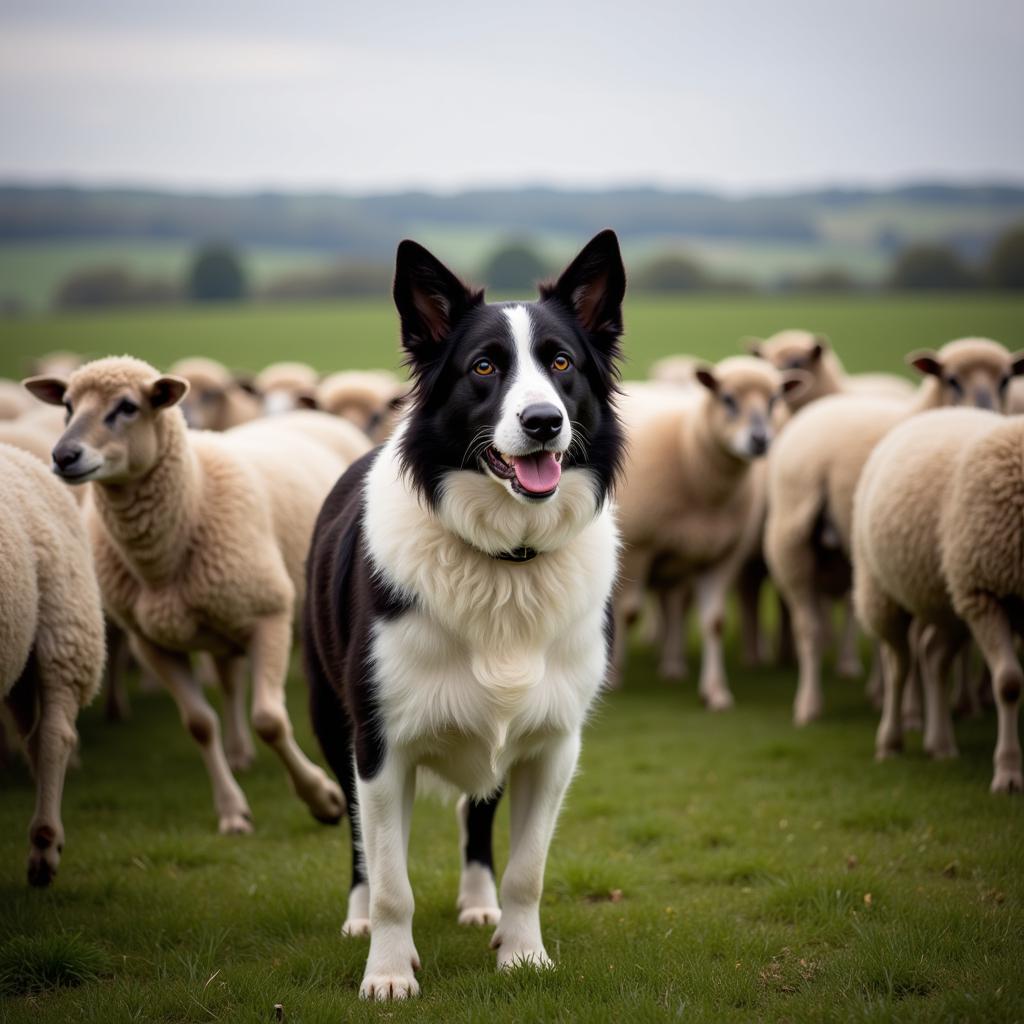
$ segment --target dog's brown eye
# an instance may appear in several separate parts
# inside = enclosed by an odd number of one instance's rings
[[[492,362],[487,359],[480,359],[474,364],[473,369],[474,373],[481,376],[490,376],[495,372],[495,368]]]
[[[565,372],[571,367],[572,363],[569,357],[563,353],[559,353],[554,359],[552,363],[552,369],[558,372]]]

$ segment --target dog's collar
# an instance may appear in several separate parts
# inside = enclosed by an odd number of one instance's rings
[[[517,563],[522,563],[527,562],[537,557],[538,551],[531,547],[524,546],[498,553],[492,557],[502,560]]]

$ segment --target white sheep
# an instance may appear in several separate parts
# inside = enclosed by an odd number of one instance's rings
[[[57,871],[64,845],[61,803],[66,770],[77,742],[76,721],[78,711],[93,698],[99,688],[104,659],[104,627],[99,590],[81,514],[67,491],[34,456],[0,443],[0,635],[0,693],[22,739],[36,780],[36,806],[29,830],[28,878],[32,885],[47,886]]]
[[[382,443],[389,437],[397,422],[410,385],[389,372],[382,370],[361,371],[351,370],[330,374],[319,383],[316,393],[316,405],[320,410],[349,420],[361,429],[376,443]]]
[[[321,375],[312,367],[302,362],[278,362],[269,365],[257,374],[253,382],[254,391],[260,396],[264,413],[269,416],[301,409],[314,409],[316,405],[316,390]]]
[[[748,350],[757,357],[766,359],[779,370],[803,370],[810,378],[808,386],[792,396],[788,404],[795,411],[828,395],[844,393],[903,399],[912,397],[915,388],[907,379],[892,374],[884,373],[848,374],[825,335],[804,330],[792,329],[778,332],[767,339],[746,338]]]
[[[700,694],[711,709],[726,709],[734,703],[725,674],[722,647],[725,596],[759,536],[764,500],[763,473],[753,469],[755,459],[767,451],[775,432],[774,416],[783,395],[804,383],[796,375],[784,377],[765,361],[742,356],[726,359],[714,367],[698,366],[695,377],[703,387],[691,390],[646,383],[626,385],[620,409],[630,446],[622,481],[617,489],[618,517],[624,545],[619,587],[615,602],[616,624],[615,672],[621,672],[626,622],[638,611],[644,588],[650,583],[667,590],[693,585],[703,634]],[[683,639],[678,613],[667,621],[663,665],[679,661]]]
[[[87,511],[104,603],[115,621],[130,634],[134,655],[172,691],[185,725],[198,743],[211,778],[221,833],[252,831],[250,808],[232,773],[221,739],[219,721],[192,673],[188,654],[203,650],[213,655],[227,699],[228,748],[237,764],[247,761],[248,732],[238,697],[250,666],[253,686],[252,721],[256,731],[282,759],[297,793],[320,820],[336,821],[345,808],[339,787],[305,757],[294,738],[284,699],[294,619],[304,590],[304,564],[316,515],[332,485],[351,460],[370,448],[367,439],[352,425],[321,413],[304,412],[257,421],[223,433],[187,431],[179,405],[188,384],[129,356],[87,363],[67,381],[35,377],[25,385],[44,401],[64,404],[70,411],[68,429],[54,451],[55,466],[68,482],[94,481]]]
[[[854,492],[863,466],[874,447],[893,426],[916,414],[946,405],[966,404],[986,408],[1001,408],[1011,376],[1024,372],[1024,354],[1010,354],[1002,345],[987,339],[971,338],[950,342],[938,352],[914,352],[907,360],[926,376],[912,401],[853,395],[835,395],[818,400],[794,417],[781,435],[769,461],[768,508],[764,551],[773,579],[791,613],[800,676],[794,706],[794,721],[801,726],[820,716],[823,709],[820,670],[823,631],[822,608],[827,599],[843,597],[849,592]]]
[[[0,378],[0,421],[16,420],[34,407],[31,397],[27,395],[19,383],[12,380]]]
[[[921,647],[921,669],[927,697],[926,749],[937,758],[957,755],[945,684],[949,667],[970,631],[991,671],[998,712],[998,738],[994,758],[993,792],[1021,792],[1024,788],[1017,723],[1018,704],[1024,677],[1014,643],[1024,591],[1024,523],[1020,520],[1024,496],[1024,419],[1004,418],[981,410],[949,409],[926,413],[895,428],[875,449],[866,465],[856,492],[854,519],[855,604],[864,627],[881,640],[886,661],[884,707],[876,741],[876,754],[881,759],[901,750],[900,692],[910,659],[907,630],[911,617],[927,627]]]
[[[170,367],[169,373],[187,380],[190,386],[181,407],[190,428],[223,431],[258,418],[262,413],[261,401],[248,386],[220,362],[203,357],[190,357],[178,361]]]

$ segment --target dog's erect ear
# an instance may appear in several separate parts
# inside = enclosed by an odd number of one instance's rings
[[[22,381],[22,386],[28,390],[33,396],[44,403],[59,406],[63,404],[64,395],[67,387],[67,382],[61,378],[41,376],[28,377]]]
[[[941,378],[943,370],[941,361],[937,353],[932,350],[922,349],[910,353],[906,358],[907,364],[913,367],[923,374],[935,376]]]
[[[618,338],[623,329],[621,307],[625,291],[625,273],[617,238],[613,230],[606,229],[594,237],[580,252],[555,283],[541,286],[542,299],[557,299],[575,314],[585,330],[594,335],[606,335],[613,339]]]
[[[166,375],[156,378],[149,386],[149,402],[153,409],[160,410],[175,406],[183,399],[188,392],[190,386],[187,380],[174,376]]]
[[[430,358],[431,352],[438,349],[464,314],[483,300],[483,291],[471,290],[425,248],[410,240],[403,240],[397,250],[393,297],[401,319],[403,345],[413,358]]]

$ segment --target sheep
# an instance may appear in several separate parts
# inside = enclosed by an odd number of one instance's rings
[[[921,662],[928,714],[924,748],[937,758],[957,755],[945,685],[949,666],[969,634],[979,646],[992,678],[998,713],[998,735],[991,792],[1021,792],[1024,787],[1017,723],[1018,702],[1024,679],[1013,636],[1021,627],[1020,609],[1024,596],[1024,528],[1019,517],[1024,498],[1024,419],[1004,418],[983,410],[949,409],[930,412],[894,428],[869,457],[855,495],[853,548],[856,610],[865,628],[881,640],[886,663],[884,708],[876,739],[876,756],[883,760],[902,747],[899,696],[910,658],[906,630],[911,617],[925,626]]]
[[[698,387],[695,372],[700,364],[700,360],[688,355],[670,355],[654,362],[648,370],[648,379],[659,384],[665,384],[688,388]]]
[[[31,376],[47,376],[68,377],[84,362],[82,354],[67,350],[55,350],[44,354],[32,360],[30,368]]]
[[[48,885],[58,870],[65,838],[61,814],[61,800],[68,763],[77,744],[76,721],[78,711],[94,697],[99,688],[104,659],[104,628],[100,595],[84,525],[78,509],[66,490],[33,455],[0,443],[0,625],[0,693],[21,737],[36,781],[36,806],[29,830],[28,882],[36,887]]]
[[[644,585],[652,581],[663,590],[694,584],[703,642],[700,694],[710,709],[724,710],[733,704],[724,669],[721,638],[725,597],[758,537],[764,504],[764,474],[751,464],[767,451],[774,433],[773,413],[779,397],[803,385],[802,375],[783,375],[765,361],[741,356],[727,359],[713,367],[700,365],[694,374],[701,388],[690,390],[640,383],[626,386],[620,408],[630,445],[621,485],[617,488],[618,518],[624,544],[619,588],[615,602],[616,636],[612,682],[621,668],[624,656],[624,626],[639,607]],[[678,614],[665,623],[667,633],[662,665],[667,668],[681,659],[682,632]]]
[[[334,373],[323,379],[318,386],[316,394],[316,406],[321,410],[347,419],[354,423],[376,443],[382,443],[389,437],[397,422],[408,390],[408,384],[389,372],[381,370],[367,371],[352,370]]]
[[[258,418],[262,413],[260,398],[221,363],[204,357],[191,357],[178,361],[170,367],[169,374],[188,380],[190,390],[180,405],[190,428],[223,431]]]
[[[769,459],[768,508],[764,552],[773,580],[791,612],[800,675],[794,705],[794,723],[803,726],[821,715],[823,708],[820,674],[822,639],[821,605],[825,598],[845,596],[850,589],[853,494],[863,466],[875,445],[894,425],[920,412],[946,405],[967,404],[985,408],[1002,407],[1010,377],[1024,372],[1024,354],[1011,354],[1001,345],[988,339],[970,338],[949,342],[937,353],[924,350],[910,354],[907,361],[926,376],[912,401],[853,395],[835,395],[820,399],[792,418]]]
[[[320,374],[309,365],[298,362],[278,362],[265,367],[256,377],[253,383],[254,389],[261,398],[263,410],[266,415],[274,415],[303,408],[316,409],[316,391]]]
[[[296,792],[319,820],[337,822],[345,808],[340,788],[307,759],[295,741],[283,698],[294,623],[303,589],[304,565],[316,515],[330,488],[352,458],[369,450],[369,441],[351,424],[319,413],[297,413],[251,423],[224,432],[188,431],[179,406],[189,387],[184,379],[163,375],[146,363],[128,356],[102,359],[81,367],[68,381],[36,377],[25,384],[42,401],[64,404],[69,411],[68,429],[54,450],[55,467],[68,483],[92,482],[87,514],[104,602],[113,620],[130,634],[134,656],[166,685],[176,700],[185,725],[199,746],[211,779],[220,833],[251,832],[253,817],[222,746],[219,721],[190,670],[189,652],[206,651],[213,655],[227,699],[227,746],[236,765],[248,760],[248,732],[237,693],[245,687],[246,661],[250,663],[253,688],[252,723],[257,733],[282,759]]]
[[[912,397],[914,389],[910,382],[893,374],[877,373],[848,375],[826,336],[808,331],[791,329],[778,332],[767,339],[747,338],[747,347],[752,355],[765,359],[781,370],[799,369],[808,373],[811,379],[808,387],[791,396],[788,403],[793,412],[828,395],[843,393],[872,395],[902,399]]]
[[[18,383],[12,380],[0,379],[0,421],[16,420],[33,408],[33,402]]]

